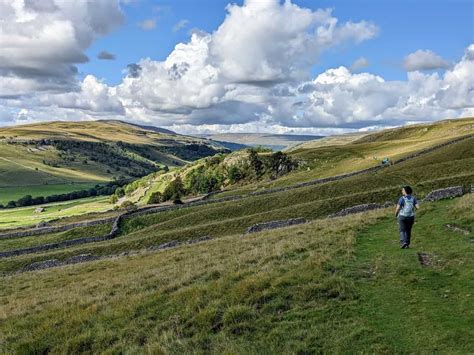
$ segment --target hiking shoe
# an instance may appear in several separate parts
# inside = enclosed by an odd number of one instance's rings
[[[401,247],[401,249],[407,249],[408,248],[408,244],[404,243],[403,243]]]

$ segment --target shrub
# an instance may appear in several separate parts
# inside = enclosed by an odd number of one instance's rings
[[[178,176],[166,187],[164,192],[163,193],[163,201],[173,200],[175,201],[180,200],[183,195],[184,195],[185,191],[183,183],[180,177]]]
[[[112,196],[111,194],[110,200],[109,200],[111,204],[114,204],[118,202],[118,196],[114,194]]]
[[[137,209],[137,206],[132,202],[128,200],[125,200],[120,206],[121,209],[126,209],[127,211],[131,211]]]
[[[148,204],[156,204],[162,202],[163,202],[163,195],[161,192],[157,191],[151,194],[148,200]]]

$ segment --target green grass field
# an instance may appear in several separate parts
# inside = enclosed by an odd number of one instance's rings
[[[411,250],[400,250],[398,243],[398,229],[392,208],[329,220],[324,217],[347,207],[369,202],[380,203],[398,200],[401,185],[411,184],[420,199],[434,189],[458,185],[468,188],[474,184],[474,137],[381,170],[336,181],[258,196],[248,196],[238,200],[184,208],[127,219],[121,225],[121,230],[116,239],[0,259],[0,353],[242,353],[471,353],[474,348],[473,314],[474,274],[474,195],[432,203],[422,203],[417,216]],[[18,226],[34,218],[56,218],[66,216],[60,223],[100,217],[101,213],[84,214],[110,208],[106,198],[81,200],[52,205],[39,217],[29,208],[0,211],[0,226]],[[0,251],[4,251],[107,233],[110,224],[39,236],[0,240]],[[83,254],[99,256],[102,260],[33,272],[17,273],[33,262],[55,259],[62,261]],[[305,216],[311,223],[248,235],[243,234],[254,223]],[[386,139],[416,139],[420,133],[401,129],[398,136],[392,133],[378,137],[379,141],[354,143],[373,151],[375,144],[397,147],[397,143],[384,143]],[[152,253],[148,248],[172,241],[187,241],[209,235],[213,240]],[[350,155],[345,156],[347,147],[334,150],[331,160],[350,170]],[[277,187],[304,180],[299,172],[271,182]],[[471,232],[467,235],[445,229],[445,223],[453,223]],[[420,265],[417,253],[425,253],[430,262],[427,266]],[[460,135],[462,125],[454,124],[448,132]],[[248,186],[226,194],[238,194],[256,187]],[[432,138],[440,143],[440,133],[428,131]],[[112,216],[117,211],[109,211],[102,216]]]
[[[0,187],[0,204],[5,204],[12,200],[17,200],[22,197],[29,194],[33,197],[46,196],[57,194],[62,194],[71,192],[75,191],[86,190],[95,186],[97,183],[67,183],[65,184],[59,184],[37,185],[26,186],[8,187]]]
[[[259,233],[251,236],[232,235],[201,244],[155,253],[148,253],[5,277],[0,294],[0,343],[7,352],[34,353],[80,352],[175,353],[192,352],[229,353],[348,353],[352,352],[387,353],[469,353],[474,347],[471,323],[473,314],[473,245],[469,237],[446,231],[443,224],[447,222],[463,223],[465,227],[474,227],[474,217],[468,208],[474,201],[471,195],[457,200],[423,205],[414,229],[413,249],[399,250],[397,229],[391,209],[337,219],[338,223],[329,224],[324,220],[301,226]],[[416,253],[422,251],[431,255],[434,263],[428,267],[419,265]]]
[[[474,183],[474,161],[471,148],[470,139],[441,149],[415,159],[374,173],[361,175],[337,181],[259,196],[251,196],[238,201],[232,201],[193,207],[138,217],[124,221],[122,234],[115,240],[73,247],[63,250],[55,250],[38,254],[27,255],[0,263],[0,272],[11,271],[33,262],[55,258],[64,259],[74,255],[89,253],[100,255],[106,255],[137,249],[171,241],[198,238],[204,235],[223,236],[242,233],[252,224],[270,220],[300,217],[312,219],[321,218],[347,207],[364,203],[382,203],[396,200],[401,186],[408,183],[413,185],[417,196],[421,197],[435,189],[448,186],[461,185],[469,186]],[[107,209],[107,200],[96,205],[81,204],[68,210],[53,211],[53,217],[72,215],[75,207],[82,213],[93,212],[101,208]],[[31,208],[20,217],[11,209],[11,215],[2,215],[5,211],[0,212],[0,222],[14,224],[28,221],[34,213]]]
[[[103,212],[111,209],[113,207],[109,202],[109,196],[99,197],[87,198],[69,201],[41,205],[46,211],[39,213],[35,213],[36,206],[0,210],[0,229],[27,226],[33,226],[43,221],[46,222],[56,219],[82,215],[92,213]]]

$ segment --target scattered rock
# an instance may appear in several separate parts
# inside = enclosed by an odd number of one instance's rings
[[[455,224],[445,224],[445,228],[449,229],[447,230],[452,230],[452,231],[460,233],[464,235],[468,235],[470,234],[470,230],[466,228],[459,226]]]
[[[332,218],[346,216],[346,215],[358,213],[367,211],[377,209],[384,207],[383,205],[382,205],[370,203],[368,204],[363,204],[350,207],[344,209],[328,216],[328,218]]]
[[[70,258],[66,259],[66,261],[62,264],[72,264],[86,262],[96,260],[100,258],[91,254],[82,254],[80,255],[74,256]]]
[[[432,263],[430,255],[426,253],[418,252],[420,253],[417,253],[419,263],[423,266],[430,266]]]
[[[458,197],[463,195],[464,191],[463,186],[454,186],[452,187],[451,187],[435,190],[431,192],[425,197],[424,201],[431,201],[429,202],[450,198]]]
[[[210,236],[204,236],[196,239],[192,239],[187,241],[186,244],[193,244],[205,241],[212,239]]]
[[[39,222],[36,226],[36,228],[43,228],[49,226],[49,223],[45,222],[46,221],[43,221]]]
[[[265,230],[267,230],[285,227],[300,224],[307,223],[308,221],[304,218],[292,218],[294,219],[282,220],[272,221],[261,223],[256,224],[252,226],[247,229],[246,234],[258,232]]]
[[[181,242],[174,240],[169,242],[154,246],[149,247],[148,249],[151,250],[162,250],[176,247],[184,244],[191,245],[189,244],[194,244],[212,239],[210,236],[205,236],[194,239],[192,239],[182,242]]]
[[[178,241],[174,240],[175,241],[172,241],[155,246],[152,246],[148,249],[153,250],[160,250],[172,248],[178,246],[180,243]]]
[[[61,265],[61,263],[56,259],[51,259],[49,260],[37,262],[28,265],[23,269],[26,271],[30,271],[44,269],[53,267]]]

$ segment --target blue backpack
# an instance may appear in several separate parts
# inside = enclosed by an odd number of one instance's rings
[[[400,211],[400,215],[407,217],[411,217],[414,216],[414,212],[415,208],[414,203],[414,197],[411,196],[410,198],[403,196],[404,203]]]

